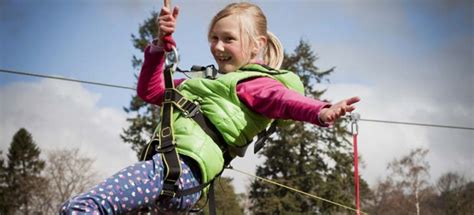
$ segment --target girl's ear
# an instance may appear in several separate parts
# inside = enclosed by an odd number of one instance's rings
[[[267,38],[264,36],[258,36],[256,42],[256,47],[255,45],[252,49],[252,58],[262,55],[262,57],[264,53],[261,53],[264,51],[267,44]]]

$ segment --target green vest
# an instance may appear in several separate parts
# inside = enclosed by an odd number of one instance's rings
[[[289,88],[303,94],[304,88],[302,83],[297,75],[288,71],[271,71],[260,65],[254,64],[250,64],[236,71],[221,76],[215,80],[196,78],[185,80],[178,88],[179,92],[188,99],[199,103],[203,114],[211,121],[222,135],[225,141],[230,148],[243,148],[247,146],[257,134],[268,127],[272,120],[249,110],[239,99],[237,95],[236,88],[239,81],[250,78],[266,76],[276,79]],[[176,108],[173,117],[173,124],[175,139],[177,146],[178,153],[190,157],[196,161],[201,169],[202,179],[203,183],[210,181],[218,174],[222,171],[224,162],[223,154],[219,147],[213,141],[200,127],[193,119],[184,117]]]

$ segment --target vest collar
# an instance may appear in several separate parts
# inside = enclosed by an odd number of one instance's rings
[[[251,71],[264,72],[268,72],[269,70],[273,70],[273,69],[263,64],[257,64],[251,63],[253,64],[248,64],[240,68],[239,70],[244,71]]]

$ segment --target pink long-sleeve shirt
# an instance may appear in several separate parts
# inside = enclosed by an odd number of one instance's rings
[[[287,88],[278,81],[268,77],[259,77],[253,79],[245,80],[238,83],[237,88],[237,94],[240,100],[251,110],[269,118],[278,119],[289,119],[307,122],[322,126],[328,126],[319,120],[319,113],[322,108],[330,106],[330,104],[303,96],[296,92]],[[163,76],[164,52],[161,48],[150,44],[145,50],[145,56],[143,65],[139,77],[137,87],[137,93],[140,98],[149,103],[159,105],[162,103],[165,89]],[[174,79],[175,86],[179,86],[185,79]]]

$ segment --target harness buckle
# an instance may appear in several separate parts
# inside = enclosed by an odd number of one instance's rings
[[[169,89],[165,89],[164,96],[164,102],[168,102],[171,101],[172,97],[172,95],[173,91]]]
[[[161,195],[166,197],[173,198],[175,197],[176,193],[172,191],[162,189],[164,190],[161,191]]]
[[[168,144],[170,145],[163,146],[157,145],[155,149],[156,152],[159,153],[163,154],[166,153],[170,152],[175,149],[175,144]]]
[[[191,118],[195,116],[200,110],[200,105],[193,102],[190,102],[190,105],[188,105],[188,108],[183,108],[184,112],[183,110],[183,115],[187,118]]]
[[[167,137],[171,135],[171,129],[170,127],[166,127],[162,129],[161,132],[161,137]]]
[[[175,103],[180,107],[181,107],[185,105],[188,100],[184,97],[182,97]]]
[[[170,183],[167,181],[165,181],[162,188],[161,195],[164,196],[168,197],[173,198],[177,195],[177,192],[179,188],[175,183]]]

